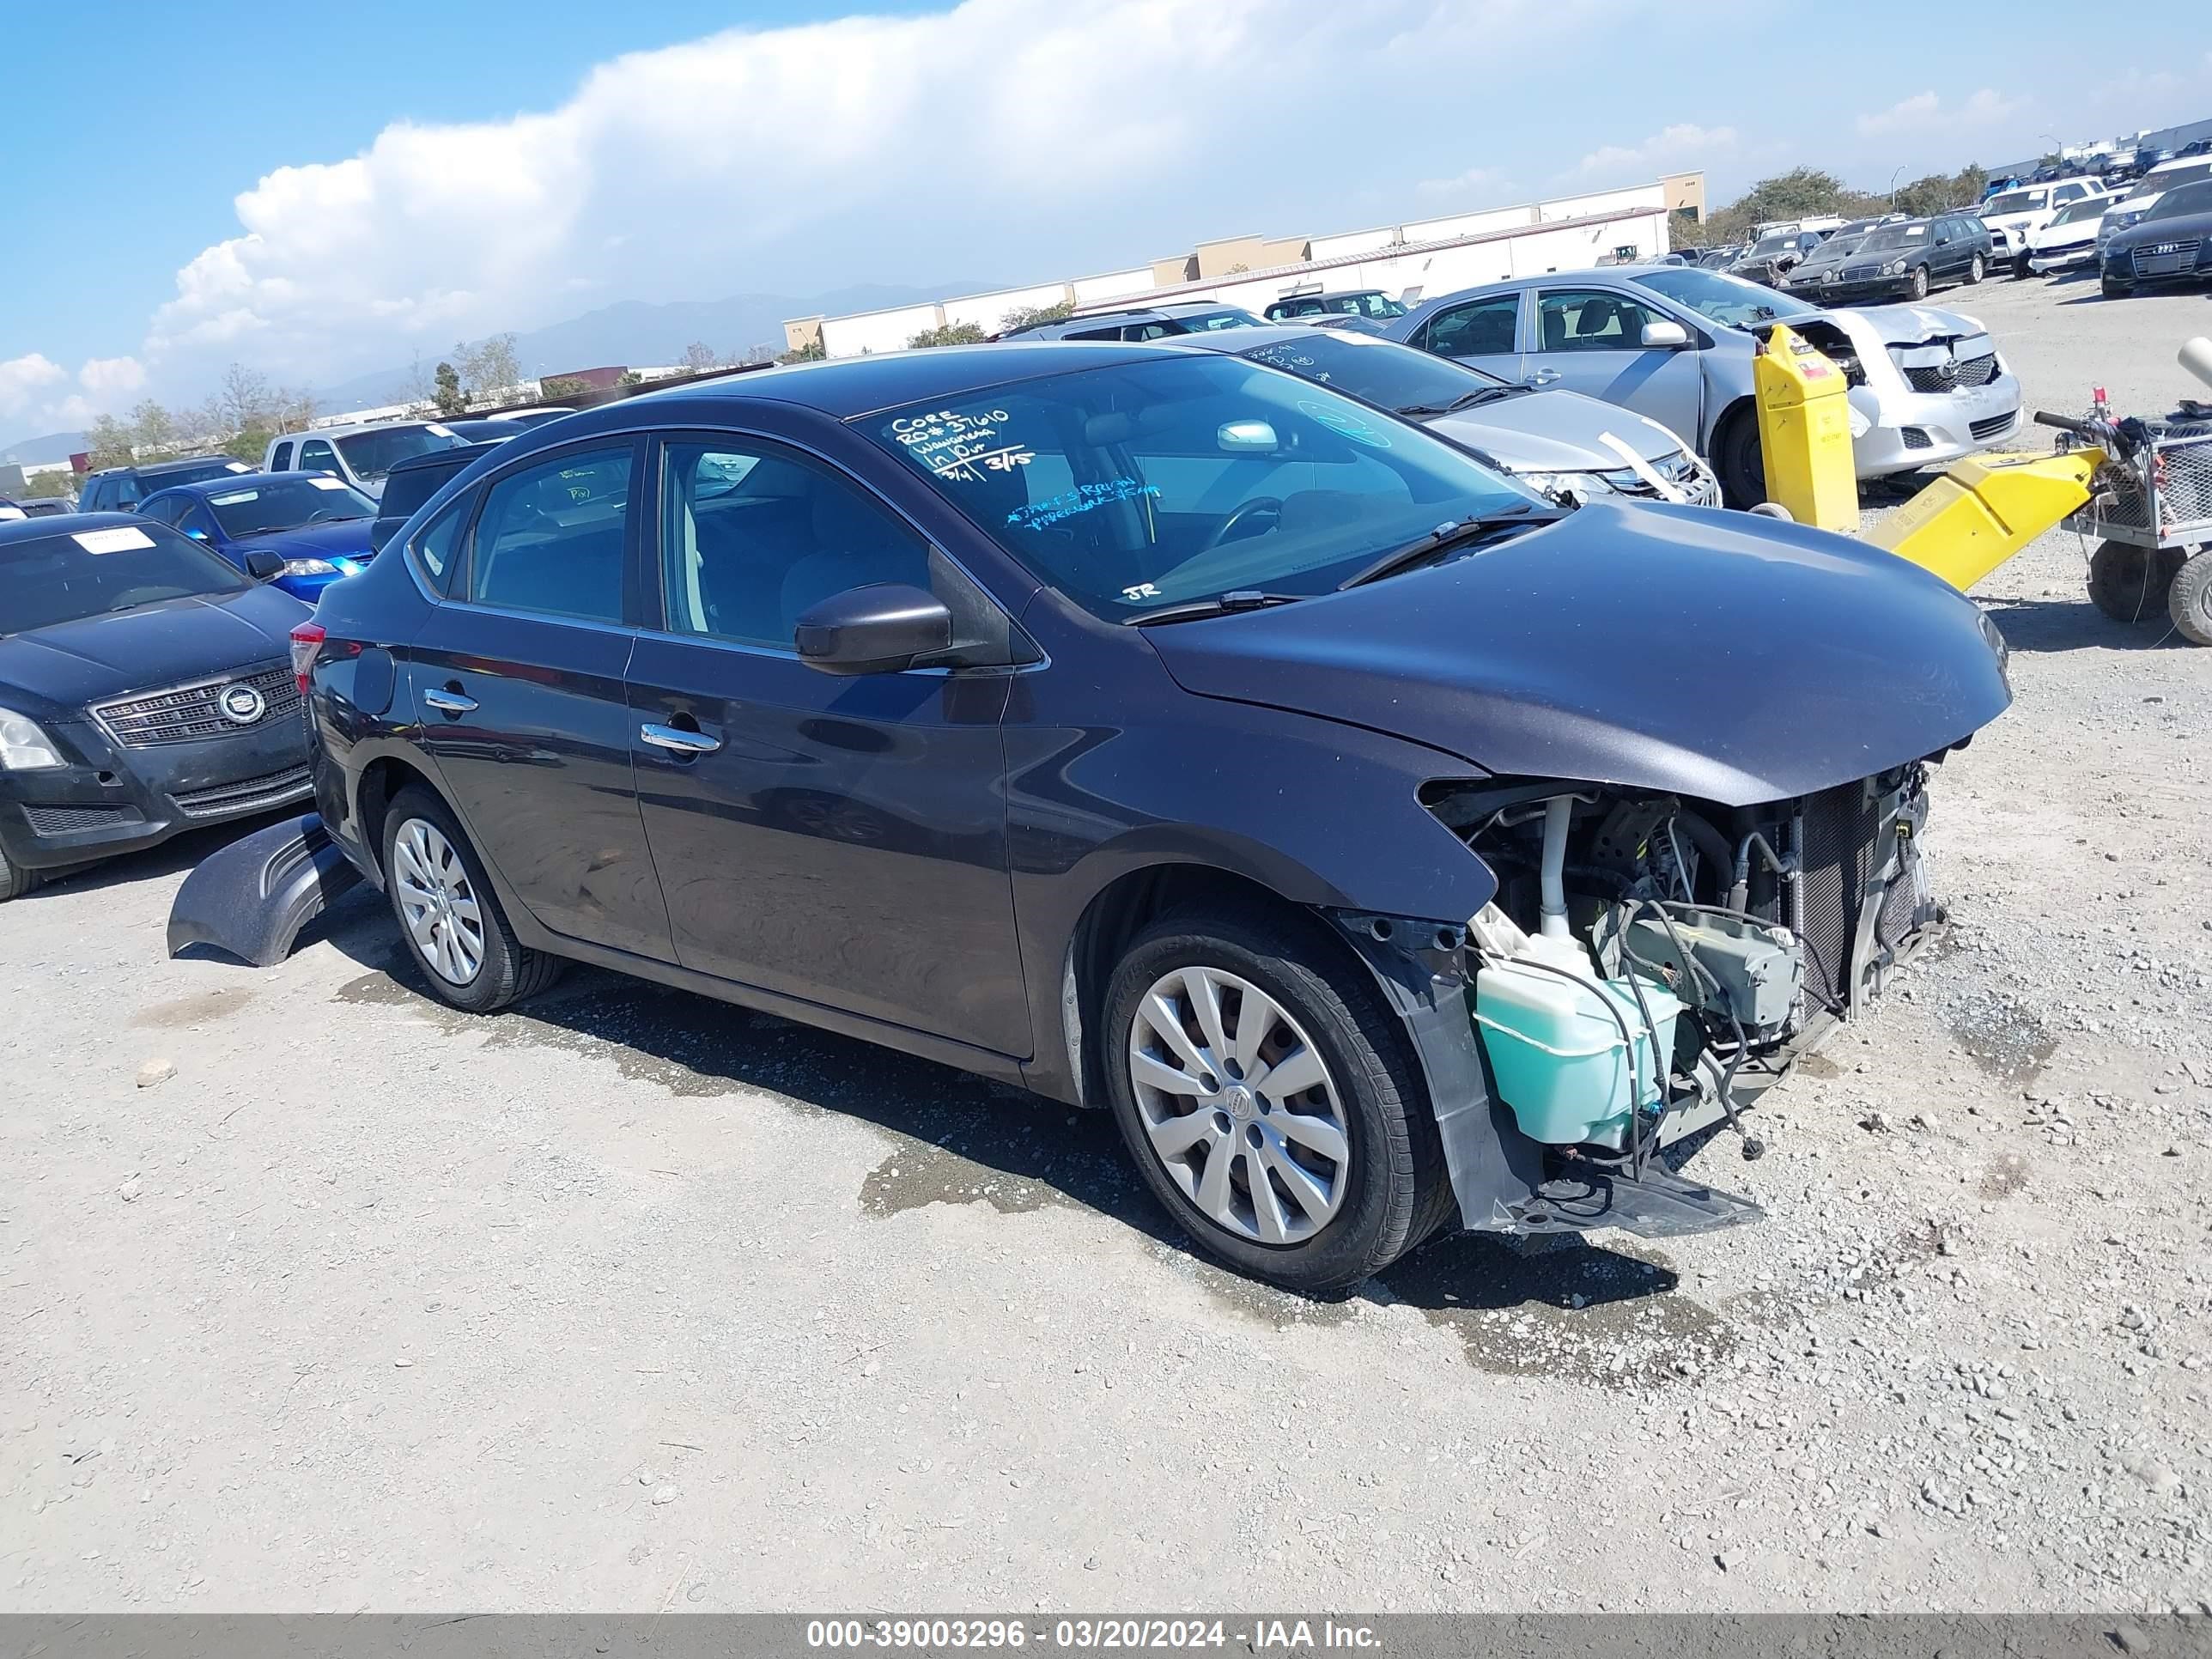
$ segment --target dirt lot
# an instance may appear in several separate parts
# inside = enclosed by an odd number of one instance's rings
[[[941,1070],[704,1001],[580,971],[528,1012],[483,1021],[447,1014],[408,984],[381,902],[361,894],[280,969],[162,959],[168,900],[205,838],[80,876],[0,910],[0,1607],[18,1610],[1176,1607],[2152,1609],[2200,1605],[2212,1546],[2212,653],[2102,620],[2084,601],[2081,548],[2061,532],[1996,574],[1981,593],[2012,642],[2017,706],[1939,775],[1929,847],[1957,926],[1884,1009],[1767,1100],[1765,1162],[1717,1142],[1704,1166],[1771,1208],[1765,1225],[1655,1249],[1612,1234],[1542,1249],[1467,1237],[1433,1247],[1341,1304],[1309,1304],[1225,1277],[1185,1253],[1124,1170],[1109,1127]],[[2102,303],[2087,284],[2005,283],[1938,299],[1985,319],[2041,404],[2077,409],[2100,380],[2124,409],[2162,410],[2187,388],[2172,352],[2212,322],[2201,295]]]

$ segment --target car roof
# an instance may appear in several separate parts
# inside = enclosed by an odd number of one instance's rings
[[[102,477],[133,474],[142,478],[156,477],[167,472],[210,463],[234,463],[238,459],[222,453],[207,453],[187,457],[179,457],[99,470],[88,474],[86,482]],[[237,463],[250,467],[249,463]]]
[[[279,434],[270,441],[271,444],[290,439],[327,439],[385,428],[401,428],[437,426],[443,423],[434,417],[422,417],[374,421],[316,427],[299,431]]]
[[[1158,345],[1105,342],[1012,339],[999,343],[908,350],[785,366],[638,396],[570,418],[595,430],[628,426],[623,412],[649,409],[647,422],[657,423],[693,416],[715,420],[749,403],[769,402],[809,409],[839,421],[903,404],[957,396],[1009,383],[1085,369],[1163,360]],[[520,445],[549,434],[556,443],[564,437],[549,426],[509,441]],[[560,422],[571,432],[584,428]]]
[[[1243,355],[1275,343],[1346,338],[1345,332],[1334,328],[1321,328],[1300,323],[1270,323],[1254,327],[1212,331],[1169,337],[1152,343],[1170,349],[1200,349],[1228,355]],[[1380,337],[1357,334],[1350,337],[1373,340]]]
[[[31,517],[18,520],[0,520],[0,544],[105,528],[143,526],[143,521],[135,514],[116,511]]]
[[[265,482],[280,481],[289,482],[319,478],[329,479],[330,475],[320,471],[299,470],[264,471],[257,469],[247,472],[169,485],[149,495],[145,499],[151,501],[156,495],[185,495],[203,501],[213,495],[230,492],[243,488],[254,488]]]

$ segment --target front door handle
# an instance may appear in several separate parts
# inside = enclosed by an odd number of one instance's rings
[[[720,738],[695,730],[686,730],[664,725],[647,723],[640,728],[640,738],[644,743],[681,756],[690,756],[714,752],[722,745]]]
[[[1562,378],[1561,372],[1549,368],[1539,368],[1529,377],[1529,384],[1535,386],[1541,386],[1552,384]]]
[[[444,714],[457,715],[472,712],[479,707],[477,701],[459,692],[434,689],[425,690],[422,695],[422,701],[428,707]]]

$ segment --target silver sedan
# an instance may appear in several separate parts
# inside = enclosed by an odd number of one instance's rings
[[[1639,413],[1689,438],[1711,462],[1730,504],[1747,507],[1765,499],[1752,374],[1759,337],[1771,323],[1784,322],[1839,364],[1847,380],[1856,476],[1872,479],[1940,465],[2014,436],[2022,423],[2021,386],[1979,321],[1949,311],[1906,305],[1830,311],[1714,270],[1656,265],[1614,267],[1517,279],[1431,299],[1384,327],[1388,336],[1506,379],[1575,391]]]

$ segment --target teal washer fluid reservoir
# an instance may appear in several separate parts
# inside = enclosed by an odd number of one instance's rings
[[[1638,975],[1650,1027],[1627,978],[1600,978],[1586,950],[1569,939],[1525,935],[1494,910],[1478,920],[1506,954],[1485,953],[1486,965],[1476,974],[1473,1012],[1498,1093],[1526,1135],[1544,1145],[1624,1146],[1636,1109],[1656,1109],[1664,1104],[1664,1073],[1673,1056],[1674,1024],[1684,1005],[1664,986]]]

